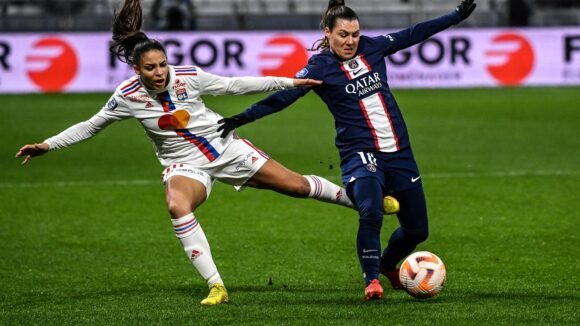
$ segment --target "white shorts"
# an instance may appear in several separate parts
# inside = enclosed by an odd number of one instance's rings
[[[242,189],[244,185],[269,159],[269,156],[244,139],[236,138],[230,144],[220,155],[217,160],[208,163],[202,166],[196,166],[185,163],[174,164],[166,168],[162,173],[162,177],[164,184],[172,177],[178,175],[187,177],[201,182],[206,187],[206,196],[209,197],[212,187],[214,181],[217,180],[233,186],[238,192]]]

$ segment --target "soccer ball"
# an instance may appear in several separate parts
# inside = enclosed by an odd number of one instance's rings
[[[446,280],[446,270],[445,266],[440,258],[434,254],[426,251],[420,251],[410,255],[405,259],[400,268],[399,275],[400,281],[405,289],[411,296],[422,299],[426,299],[437,295],[442,289]]]

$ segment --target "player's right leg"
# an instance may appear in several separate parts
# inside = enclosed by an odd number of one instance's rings
[[[395,194],[401,203],[401,210],[397,215],[400,225],[392,234],[389,240],[388,246],[384,250],[381,260],[381,274],[385,275],[389,280],[394,289],[402,288],[399,281],[397,263],[410,254],[411,254],[418,244],[426,240],[428,236],[428,220],[426,203],[422,185],[417,186],[419,187],[397,192]]]
[[[175,233],[183,246],[185,252],[192,264],[201,275],[208,283],[210,290],[209,296],[200,302],[205,305],[214,305],[223,303],[228,301],[228,294],[212,257],[209,243],[199,223],[194,215],[195,209],[204,202],[211,189],[211,179],[200,171],[191,174],[192,169],[180,166],[175,166],[165,171],[164,180],[166,187],[166,201]]]

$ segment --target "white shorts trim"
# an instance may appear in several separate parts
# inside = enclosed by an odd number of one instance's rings
[[[190,165],[185,162],[168,166],[162,173],[163,182],[166,183],[172,176],[179,175],[187,177],[201,182],[206,188],[207,197],[210,194],[213,182],[217,180],[233,186],[238,192],[242,189],[247,181],[270,159],[269,156],[257,148],[247,140],[239,138],[235,138],[216,160],[201,166]]]
[[[191,179],[196,180],[200,182],[205,186],[206,190],[206,199],[209,198],[212,189],[213,181],[209,174],[190,165],[184,164],[175,164],[166,168],[162,173],[163,184],[166,184],[168,180],[172,177],[177,175],[187,177]]]

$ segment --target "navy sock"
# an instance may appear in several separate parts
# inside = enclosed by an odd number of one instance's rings
[[[359,211],[359,227],[357,237],[357,251],[359,260],[365,279],[367,285],[374,279],[378,279],[381,253],[381,248],[380,234],[383,218],[383,197],[381,185],[375,178],[363,178],[355,181],[349,188],[351,196],[355,203]]]

